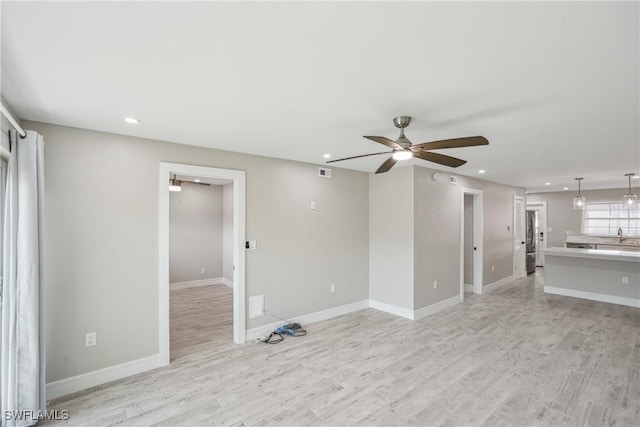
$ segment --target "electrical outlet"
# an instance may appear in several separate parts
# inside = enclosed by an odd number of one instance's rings
[[[623,276],[622,279],[622,284],[629,284],[629,278],[627,276]]]
[[[97,336],[96,332],[85,333],[85,347],[91,347],[96,345],[97,343]]]
[[[495,270],[495,265],[492,265],[491,267],[491,271],[494,272]]]
[[[206,274],[206,269],[204,268],[201,269],[201,274],[204,275]]]
[[[333,293],[335,293],[336,289],[336,288],[335,284],[331,284],[330,288],[330,292]]]
[[[434,279],[433,284],[434,289],[437,289],[438,287],[438,282],[439,281],[435,280]]]
[[[310,205],[310,209],[312,210],[316,210],[316,203],[315,201],[311,201]]]

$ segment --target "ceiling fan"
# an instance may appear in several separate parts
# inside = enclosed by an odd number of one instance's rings
[[[396,127],[400,129],[400,134],[396,141],[380,136],[363,136],[366,138],[386,146],[392,149],[392,151],[388,151],[349,157],[345,158],[328,161],[325,163],[330,163],[364,157],[386,154],[392,154],[376,171],[376,174],[387,172],[399,161],[406,160],[413,157],[447,166],[452,167],[459,167],[467,162],[464,160],[432,152],[430,150],[450,148],[456,148],[473,146],[488,145],[489,143],[487,139],[481,136],[476,136],[442,140],[423,143],[414,145],[407,139],[404,133],[404,128],[408,127],[412,118],[408,116],[394,117],[393,122]]]
[[[196,181],[182,180],[178,180],[176,175],[174,174],[173,178],[170,178],[169,185],[169,191],[173,191],[177,192],[182,190],[182,185],[183,183],[209,186],[212,184]]]

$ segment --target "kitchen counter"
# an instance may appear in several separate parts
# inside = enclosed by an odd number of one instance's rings
[[[561,295],[636,307],[640,307],[640,252],[621,249],[599,249],[559,248],[555,247],[543,250],[545,257],[545,293]]]
[[[542,251],[546,256],[551,255],[569,257],[595,259],[636,262],[640,262],[640,252],[621,249],[593,249],[571,248],[565,248],[553,247]]]
[[[601,249],[622,248],[634,250],[640,250],[640,239],[636,238],[623,238],[621,242],[618,237],[603,237],[581,236],[569,236],[566,241],[562,242],[565,247],[575,245],[585,245],[595,249]]]

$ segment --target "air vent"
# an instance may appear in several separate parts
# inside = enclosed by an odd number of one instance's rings
[[[457,184],[457,177],[455,176],[450,176],[449,181],[450,184],[455,185]]]
[[[327,178],[331,178],[332,176],[332,170],[328,168],[324,168],[320,167],[319,170],[319,176],[322,177]]]

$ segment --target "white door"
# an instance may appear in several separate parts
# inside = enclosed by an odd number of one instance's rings
[[[548,231],[547,222],[547,210],[546,201],[539,202],[527,203],[527,209],[536,211],[535,243],[536,251],[536,267],[544,267],[544,257],[542,250],[547,248]]]
[[[513,233],[514,239],[514,257],[513,261],[514,267],[514,274],[515,278],[526,277],[526,234],[525,211],[524,198],[515,195],[514,200],[514,229]]]

